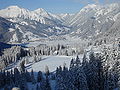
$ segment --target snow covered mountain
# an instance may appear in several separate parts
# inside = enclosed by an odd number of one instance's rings
[[[85,38],[88,38],[99,35],[100,33],[104,33],[111,28],[114,23],[115,23],[117,15],[118,15],[119,12],[120,14],[120,4],[118,3],[113,3],[115,4],[110,4],[102,6],[103,5],[98,5],[92,4],[88,5],[80,10],[77,14],[76,13],[70,21],[68,21],[67,25],[72,26],[74,30],[72,33],[73,36],[77,35],[77,36]]]
[[[21,8],[17,6],[11,6],[5,9],[0,10],[0,16],[8,20],[9,22],[14,23],[13,27],[8,29],[13,33],[12,36],[9,41],[6,42],[20,42],[33,41],[38,40],[42,38],[46,38],[50,36],[63,35],[69,32],[70,28],[62,24],[62,20],[56,15],[46,12],[44,9],[40,8],[36,10],[32,11],[26,10],[28,9]],[[11,27],[10,25],[9,27]]]
[[[100,5],[90,4],[81,9],[78,13],[72,14],[60,14],[58,15],[50,13],[41,8],[40,8],[36,10],[32,11],[16,6],[12,6],[8,7],[5,9],[0,10],[0,16],[6,19],[11,23],[8,28],[9,32],[13,34],[10,35],[9,41],[8,39],[7,42],[22,42],[33,41],[43,39],[53,38],[60,37],[65,37],[66,39],[66,36],[82,38],[86,38],[88,39],[93,38],[97,38],[102,37],[103,34],[109,32],[113,26],[114,25],[119,21],[120,11],[120,4],[118,3],[111,3],[113,4],[104,5]],[[118,30],[114,32],[119,32]],[[1,27],[3,25],[2,23]]]
[[[15,30],[11,28],[15,28],[14,27],[13,23],[1,17],[0,18],[0,41],[3,42],[9,42],[13,35],[13,32],[11,32]]]
[[[10,6],[5,9],[0,10],[0,16],[6,18],[17,18],[26,19],[39,21],[40,23],[47,24],[49,20],[49,22],[51,22],[53,22],[48,19],[56,19],[58,18],[53,15],[45,11],[44,9],[40,8],[36,10],[32,11],[26,10],[28,9],[21,8],[17,6]]]
[[[101,41],[106,41],[106,43],[112,43],[116,41],[117,39],[119,42],[120,36],[120,13],[118,13],[115,17],[116,19],[112,26],[110,27],[109,28],[105,33],[102,33],[95,37],[95,41],[96,40],[95,42],[100,41],[103,40]]]

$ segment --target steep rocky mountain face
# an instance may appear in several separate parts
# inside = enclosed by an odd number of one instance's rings
[[[88,38],[95,37],[102,33],[104,33],[109,30],[116,21],[117,19],[117,17],[120,12],[120,5],[117,3],[113,3],[115,4],[110,4],[105,6],[95,5],[94,4],[90,5],[87,6],[80,10],[81,11],[74,15],[74,16],[67,24],[73,27],[74,29],[73,33],[72,34],[73,36],[76,35],[83,38]]]
[[[51,38],[62,37],[66,38],[66,36],[81,38],[93,39],[106,38],[106,36],[110,36],[114,37],[114,36],[118,37],[120,28],[119,30],[120,4],[118,3],[112,3],[114,4],[103,5],[105,6],[99,5],[91,4],[81,9],[78,13],[72,14],[60,14],[58,15],[52,14],[48,12],[41,8],[40,8],[36,10],[32,11],[16,6],[11,6],[5,9],[0,10],[0,16],[4,18],[0,19],[0,26],[2,30],[2,32],[0,32],[1,37],[4,37],[5,39],[6,40],[0,39],[6,42],[25,42]],[[3,34],[3,33],[7,33],[5,35],[9,36],[7,40],[6,38],[8,37],[2,36]],[[3,20],[8,25],[6,26],[5,27],[6,24],[3,24]],[[7,20],[7,22],[6,22],[5,21]]]
[[[105,41],[107,43],[112,43],[116,41],[116,40],[120,41],[120,14],[118,14],[116,19],[112,26],[110,27],[109,28],[107,31],[98,35],[94,38],[95,42],[98,41]]]

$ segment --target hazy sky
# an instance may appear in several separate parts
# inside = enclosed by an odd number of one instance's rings
[[[38,8],[43,8],[48,11],[54,13],[73,13],[77,12],[83,7],[88,4],[96,3],[97,4],[104,4],[112,1],[113,2],[120,1],[120,0],[0,0],[0,9],[2,9],[12,5],[17,5],[17,6],[25,8],[30,10],[34,10]]]

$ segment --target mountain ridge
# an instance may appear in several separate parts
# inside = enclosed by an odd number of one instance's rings
[[[31,11],[17,6],[11,6],[5,9],[0,10],[0,16],[14,23],[14,28],[10,29],[11,32],[15,31],[17,34],[12,37],[13,40],[10,40],[10,42],[14,42],[15,41],[19,42],[34,41],[34,39],[35,38],[36,38],[35,40],[39,40],[41,38],[48,38],[52,37],[53,38],[61,36],[65,38],[66,38],[66,36],[74,37],[91,39],[92,38],[100,36],[98,35],[103,35],[104,33],[109,31],[112,26],[117,20],[120,14],[120,4],[118,3],[112,3],[114,4],[102,5],[90,4],[81,9],[78,13],[72,14],[58,14],[60,15],[50,13],[45,10],[41,8]],[[23,37],[18,37],[18,36],[22,36]],[[33,41],[32,39],[33,37]],[[15,38],[17,39],[14,39]]]

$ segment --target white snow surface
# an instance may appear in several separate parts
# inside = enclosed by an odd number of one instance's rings
[[[15,32],[13,36],[10,40],[10,42],[17,42],[18,40],[17,34]]]
[[[12,28],[9,28],[9,32],[12,32],[16,30]]]
[[[49,71],[52,72],[54,72],[55,71],[57,67],[62,66],[65,64],[66,64],[66,67],[69,67],[71,59],[75,57],[76,56],[44,56],[43,58],[42,56],[42,61],[40,61],[31,65],[30,67],[27,67],[29,72],[30,71],[31,71],[32,68],[34,72],[36,72],[40,71],[45,72],[45,67],[48,66],[49,67]]]

